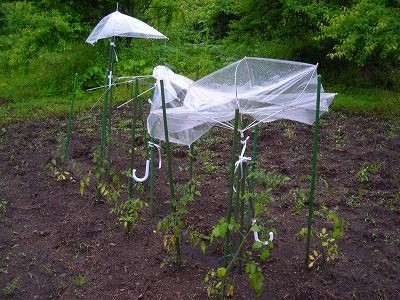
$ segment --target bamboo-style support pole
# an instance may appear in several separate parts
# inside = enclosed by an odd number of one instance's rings
[[[314,127],[314,141],[313,145],[312,166],[311,183],[309,201],[308,223],[307,232],[306,257],[306,265],[308,265],[310,249],[311,239],[312,224],[313,220],[314,208],[314,201],[316,182],[316,170],[318,154],[319,127],[320,123],[320,105],[321,83],[321,75],[318,75],[317,80],[317,92],[316,107],[316,111]]]
[[[167,166],[169,185],[171,199],[172,207],[173,212],[176,212],[176,202],[177,200],[175,196],[173,177],[172,170],[172,166],[170,148],[168,128],[166,110],[164,84],[163,80],[160,80],[161,91],[162,105],[163,116],[164,130],[166,149],[167,162]],[[179,234],[176,238],[175,243],[176,252],[177,256],[177,263],[179,266],[182,264],[181,260],[180,237],[180,231]]]
[[[139,83],[137,78],[135,81],[135,88],[134,95],[132,103],[132,122],[131,127],[132,125],[131,132],[131,147],[130,164],[129,173],[128,180],[129,178],[128,187],[128,195],[130,199],[132,197],[133,189],[133,178],[131,178],[132,171],[134,168],[135,146],[136,133],[137,111],[137,104],[139,100],[138,98],[139,92]]]
[[[228,224],[231,222],[232,208],[233,192],[233,188],[235,173],[234,175],[237,141],[238,137],[237,135],[238,131],[239,119],[239,109],[235,109],[235,115],[234,124],[233,137],[231,153],[230,174],[229,190],[228,197],[228,206],[226,216],[226,220]],[[227,260],[229,249],[230,237],[230,233],[229,228],[225,236],[224,255],[224,266],[227,266]]]
[[[68,117],[68,122],[64,150],[63,167],[65,168],[69,159],[70,145],[70,140],[72,125],[73,112],[77,86],[79,77],[77,73],[74,74],[73,82],[73,86],[70,101],[70,109]]]

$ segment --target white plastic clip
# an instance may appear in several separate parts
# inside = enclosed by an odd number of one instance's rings
[[[158,151],[159,161],[158,169],[161,169],[162,162],[161,159],[161,146],[152,142],[148,142],[149,147],[156,147]]]
[[[145,173],[144,177],[140,178],[139,179],[136,175],[136,169],[133,169],[132,171],[132,175],[133,179],[137,182],[141,182],[139,183],[146,181],[149,175],[149,169],[150,161],[148,160],[146,160],[146,164]]]
[[[254,239],[256,242],[260,242],[265,246],[267,246],[269,242],[272,242],[274,238],[273,232],[269,232],[269,240],[265,241],[262,241],[259,239],[258,232],[255,231],[254,234]],[[256,225],[256,219],[253,219],[252,221],[252,225]]]

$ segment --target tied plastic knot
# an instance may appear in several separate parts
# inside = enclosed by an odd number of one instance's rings
[[[156,147],[158,151],[159,161],[158,169],[161,169],[162,164],[161,155],[161,146],[152,142],[148,142],[149,147],[153,148]]]
[[[253,159],[250,157],[244,156],[245,150],[246,152],[247,142],[250,136],[247,136],[245,140],[241,140],[241,144],[243,145],[242,150],[239,156],[238,155],[238,159],[235,164],[235,174],[237,170],[240,165],[241,171],[241,176],[243,176],[243,163],[246,162],[250,161]]]
[[[234,172],[235,174],[237,170],[240,165],[241,173],[241,180],[243,177],[243,163],[246,162],[250,161],[253,159],[250,157],[244,156],[245,151],[247,146],[247,142],[249,138],[249,136],[247,136],[245,140],[241,140],[241,144],[243,145],[241,153],[238,157],[238,159],[235,163],[235,167]],[[236,189],[234,185],[233,188],[233,189],[236,194]]]
[[[267,246],[269,242],[272,242],[274,238],[273,232],[269,232],[269,240],[265,241],[262,241],[259,239],[258,232],[254,231],[256,232],[252,232],[254,233],[254,239],[256,242],[260,242],[265,246]],[[252,219],[252,225],[256,225],[256,219]]]

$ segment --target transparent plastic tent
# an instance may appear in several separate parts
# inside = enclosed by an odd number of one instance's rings
[[[253,121],[241,131],[247,131],[257,124],[270,122],[282,119],[292,120],[308,124],[313,124],[315,120],[317,89],[317,65],[281,60],[245,57],[197,81],[193,81],[181,75],[176,74],[164,66],[157,66],[153,72],[153,77],[157,80],[156,87],[151,104],[151,110],[147,120],[148,133],[156,139],[165,140],[163,125],[163,121],[160,80],[163,80],[167,110],[166,114],[170,141],[176,143],[189,146],[214,126],[220,126],[233,129],[231,122],[235,115],[235,109],[239,109],[240,115],[250,115]],[[321,88],[320,114],[326,112],[336,94],[332,93],[327,93]]]

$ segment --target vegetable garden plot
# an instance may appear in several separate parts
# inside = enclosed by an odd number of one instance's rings
[[[219,221],[209,239],[224,238],[224,266],[207,274],[206,280],[209,285],[209,295],[231,295],[232,287],[227,281],[227,275],[236,264],[241,273],[244,265],[256,294],[262,291],[262,271],[257,262],[251,259],[246,249],[250,235],[254,238],[253,248],[262,250],[261,259],[265,260],[269,255],[274,236],[257,223],[258,211],[255,204],[254,180],[258,131],[259,124],[285,119],[311,124],[315,122],[315,139],[313,156],[307,237],[307,262],[309,257],[315,181],[319,116],[326,111],[336,94],[324,92],[314,65],[257,58],[245,58],[195,82],[162,66],[156,67],[152,76],[157,80],[149,114],[147,121],[147,130],[150,136],[150,159],[146,163],[145,175],[138,178],[134,164],[136,116],[139,91],[138,80],[147,76],[122,77],[117,79],[128,79],[126,83],[136,82],[135,95],[131,100],[133,104],[130,172],[133,179],[141,184],[150,176],[150,205],[152,214],[156,195],[154,180],[155,174],[155,147],[161,156],[161,147],[154,142],[155,137],[165,141],[167,162],[168,183],[172,213],[159,222],[158,231],[164,231],[164,245],[169,253],[173,248],[172,261],[181,267],[181,241],[183,236],[188,237],[205,252],[205,237],[194,230],[184,229],[183,215],[187,212],[186,206],[193,200],[196,191],[193,187],[193,159],[190,163],[190,186],[188,192],[182,196],[177,196],[172,167],[170,142],[190,146],[210,129],[216,125],[234,131],[231,151],[230,178],[226,218]],[[129,199],[112,209],[129,233],[132,224],[140,217],[141,210],[148,205],[138,198],[132,198],[133,182],[129,179],[128,190]],[[107,177],[100,177],[98,188],[98,197],[111,198],[120,197],[122,190],[110,190]],[[111,105],[109,111],[108,130],[105,123],[104,105],[103,104],[102,141],[100,150],[104,148],[105,129],[108,135],[107,143],[111,142]],[[245,155],[251,129],[253,129],[253,149],[251,157]],[[106,161],[110,168],[110,156],[104,161],[104,149],[100,154],[100,163]],[[239,133],[240,135],[241,150],[236,161]],[[111,93],[111,87],[120,83],[114,81],[107,86]],[[310,256],[311,260],[316,260],[318,255],[313,252],[314,256]],[[112,105],[110,94],[106,103]],[[104,163],[98,170],[103,173]]]
[[[1,257],[1,269],[8,271],[0,274],[0,290],[12,283],[14,278],[20,278],[14,299],[25,299],[37,294],[41,298],[53,297],[76,298],[115,297],[136,299],[142,294],[143,298],[174,299],[206,299],[208,287],[203,281],[208,271],[223,264],[219,238],[207,247],[205,255],[188,244],[186,235],[182,240],[183,267],[160,266],[165,255],[162,235],[153,232],[159,220],[169,215],[167,178],[163,172],[157,172],[156,185],[157,199],[154,217],[145,209],[129,236],[125,234],[114,214],[108,214],[112,204],[96,205],[93,198],[95,187],[86,188],[83,197],[79,193],[79,175],[72,170],[71,174],[76,181],[56,181],[45,167],[58,143],[53,136],[65,129],[58,118],[40,122],[11,124],[1,136],[3,149],[0,153],[1,185],[1,199],[9,203],[0,220]],[[297,237],[304,225],[305,207],[295,208],[304,198],[299,188],[308,189],[312,136],[308,126],[289,121],[277,121],[259,128],[263,133],[258,140],[258,161],[270,171],[290,176],[291,180],[278,189],[274,188],[274,201],[268,204],[268,212],[264,217],[268,228],[274,227],[277,233],[271,255],[262,265],[265,278],[263,298],[343,298],[357,297],[367,299],[380,297],[397,298],[399,285],[398,270],[399,177],[398,134],[392,130],[393,122],[387,120],[330,113],[323,118],[319,167],[315,227],[319,234],[323,227],[330,231],[332,223],[324,220],[324,207],[332,209],[339,205],[338,213],[346,220],[344,237],[339,240],[339,255],[332,263],[320,264],[321,258],[310,272],[303,266],[304,240]],[[230,140],[229,132],[215,127],[196,148],[196,175],[201,175],[198,189],[202,195],[189,205],[184,223],[207,235],[211,232],[226,208],[229,171],[224,167],[229,160]],[[92,165],[91,156],[97,137],[98,119],[88,122],[72,142],[71,162],[78,161],[87,166]],[[247,283],[248,274],[232,270],[227,281],[235,286],[233,299],[252,299],[256,297]],[[187,167],[184,147],[176,146],[172,150],[173,166]],[[116,148],[116,169],[124,171],[129,162],[129,156],[124,149]],[[376,173],[368,173],[368,182],[356,175],[365,165],[384,163]],[[181,183],[187,180],[187,172],[175,169],[175,181]],[[127,143],[128,129],[123,135],[115,135],[115,144]],[[86,284],[78,287],[73,281],[77,275],[85,276]],[[115,124],[122,124],[128,122],[119,113],[115,118]],[[319,241],[315,237],[313,247],[320,253]],[[203,155],[209,149],[217,156]],[[278,180],[277,174],[273,179],[274,187]],[[258,180],[265,176],[257,171]],[[217,167],[215,177],[209,174]]]
[[[224,267],[210,273],[207,282],[211,282],[211,294],[229,295],[231,286],[226,285],[226,275],[232,267],[235,260],[239,260],[238,266],[241,272],[245,246],[250,230],[254,233],[254,247],[269,246],[273,240],[273,233],[269,231],[269,240],[261,241],[258,234],[262,229],[257,223],[253,200],[254,196],[254,184],[251,176],[247,179],[246,166],[248,162],[253,161],[249,173],[253,176],[259,123],[265,123],[283,119],[287,119],[309,124],[316,122],[315,129],[307,236],[306,261],[315,257],[309,256],[315,187],[319,120],[320,115],[327,110],[335,95],[324,92],[316,72],[317,66],[302,63],[256,58],[244,58],[195,82],[174,73],[166,67],[159,66],[154,69],[153,75],[157,81],[156,88],[151,103],[151,109],[147,122],[148,132],[152,138],[163,139],[166,144],[167,166],[170,194],[170,202],[175,220],[165,220],[162,226],[164,230],[171,232],[168,244],[174,244],[176,263],[181,266],[181,227],[176,225],[180,223],[179,216],[180,200],[176,199],[172,170],[170,148],[170,141],[176,143],[190,146],[213,126],[217,125],[233,130],[233,143],[231,151],[230,183],[226,219],[215,232],[216,237],[225,237],[224,256]],[[131,176],[138,182],[146,180],[151,169],[150,180],[151,193],[153,202],[154,172],[154,155],[152,150],[151,160],[147,160],[144,178],[138,178],[134,168]],[[251,262],[246,265],[246,270],[253,279],[252,285],[256,292],[260,292],[261,272],[256,262]],[[252,157],[245,156],[248,137],[244,135],[255,126]],[[242,149],[236,163],[237,139],[240,132]],[[252,117],[250,124],[245,123],[244,115]],[[263,251],[262,257],[267,257],[269,252],[268,248]],[[235,174],[237,172],[237,186],[234,188]],[[231,236],[231,231],[236,231],[235,236]],[[234,119],[234,124],[228,123]],[[245,223],[245,209],[247,213]]]

